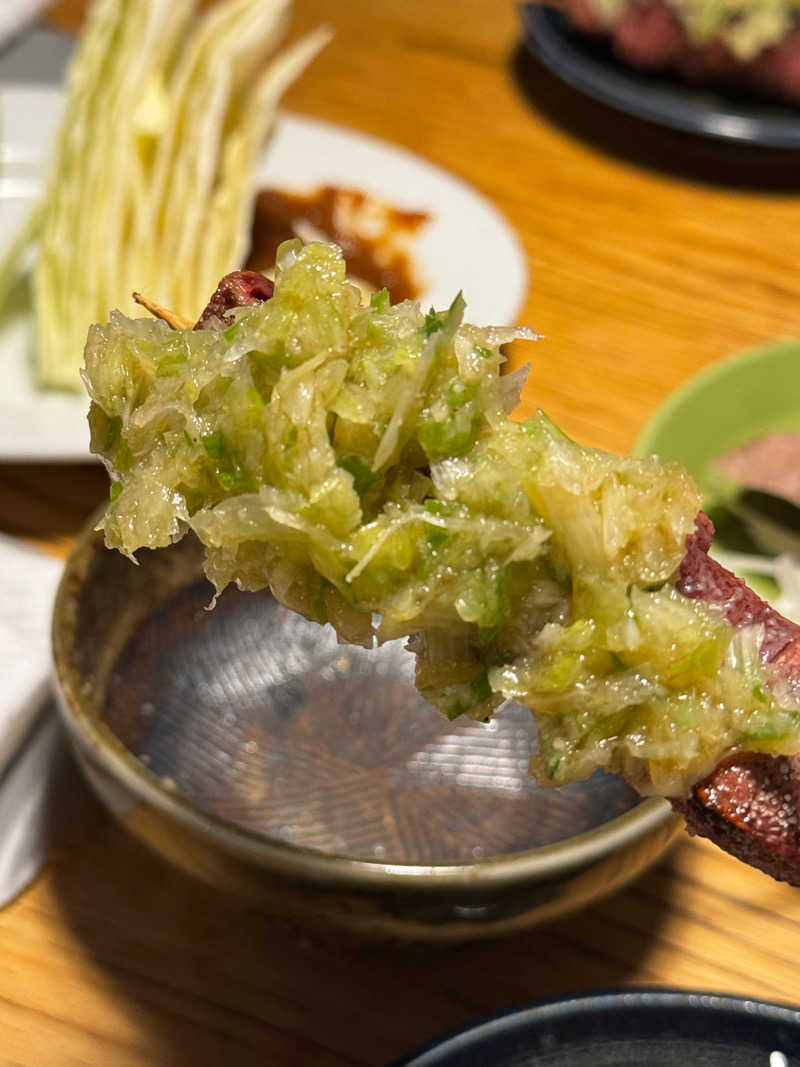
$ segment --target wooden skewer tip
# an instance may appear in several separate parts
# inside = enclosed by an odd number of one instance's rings
[[[132,296],[136,303],[143,307],[154,316],[164,321],[173,329],[187,329],[192,327],[193,323],[174,312],[162,306],[137,292],[133,292]]]

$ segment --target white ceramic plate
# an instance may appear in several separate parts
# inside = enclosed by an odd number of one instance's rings
[[[528,288],[525,258],[515,233],[491,203],[463,181],[405,150],[352,131],[301,116],[282,114],[262,160],[260,182],[300,192],[328,183],[359,189],[402,208],[427,212],[432,217],[415,244],[414,260],[419,276],[429,284],[421,300],[438,308],[447,306],[460,288],[465,294],[470,322],[499,325],[514,323]],[[30,312],[24,308],[12,319],[0,319],[0,461],[81,461],[89,458],[86,397],[36,389],[31,372],[34,337]],[[41,190],[64,96],[58,88],[0,86],[0,251],[8,245]]]

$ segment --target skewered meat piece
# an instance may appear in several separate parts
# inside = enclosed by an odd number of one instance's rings
[[[221,321],[225,326],[231,322],[231,312],[237,308],[258,305],[271,298],[275,289],[273,283],[262,274],[254,271],[238,270],[225,275],[220,281],[208,304],[201,314],[194,329],[206,329]]]
[[[772,756],[756,753],[741,753],[725,760],[705,779],[694,786],[688,797],[672,800],[673,807],[685,817],[688,831],[708,838],[732,855],[780,880],[800,885],[800,756]],[[781,616],[738,578],[708,555],[713,535],[713,524],[702,511],[698,516],[694,533],[687,540],[687,551],[681,565],[677,588],[683,596],[719,606],[732,626],[763,626],[760,654],[770,683],[800,690],[800,626]],[[272,283],[255,272],[237,271],[223,278],[195,328],[204,329],[229,316],[232,309],[259,304],[273,295]]]

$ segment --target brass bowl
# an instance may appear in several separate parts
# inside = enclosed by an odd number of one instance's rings
[[[202,547],[190,536],[168,549],[138,553],[139,567],[104,546],[92,523],[84,530],[66,567],[54,610],[54,658],[59,705],[83,771],[100,798],[130,831],[177,865],[222,887],[253,898],[265,912],[301,924],[379,939],[456,940],[497,934],[554,918],[624,885],[662,854],[682,826],[663,800],[642,800],[618,779],[602,774],[560,790],[542,789],[527,774],[527,764],[537,738],[531,715],[509,705],[487,727],[464,719],[448,723],[423,701],[413,686],[413,664],[401,641],[370,651],[337,644],[334,633],[286,610],[268,594],[227,589],[210,612],[212,589],[201,574]]]

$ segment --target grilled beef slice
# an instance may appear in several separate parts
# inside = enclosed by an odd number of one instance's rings
[[[688,831],[708,838],[728,852],[779,880],[800,884],[800,756],[772,756],[755,753],[743,753],[724,760],[707,778],[696,785],[686,799],[672,801],[673,807],[685,817]],[[686,556],[681,565],[678,589],[685,596],[720,605],[733,626],[764,625],[764,637],[760,648],[761,658],[773,678],[800,685],[800,626],[786,619],[758,597],[746,584],[707,555],[714,527],[702,512],[697,521],[696,532],[688,539]]]

